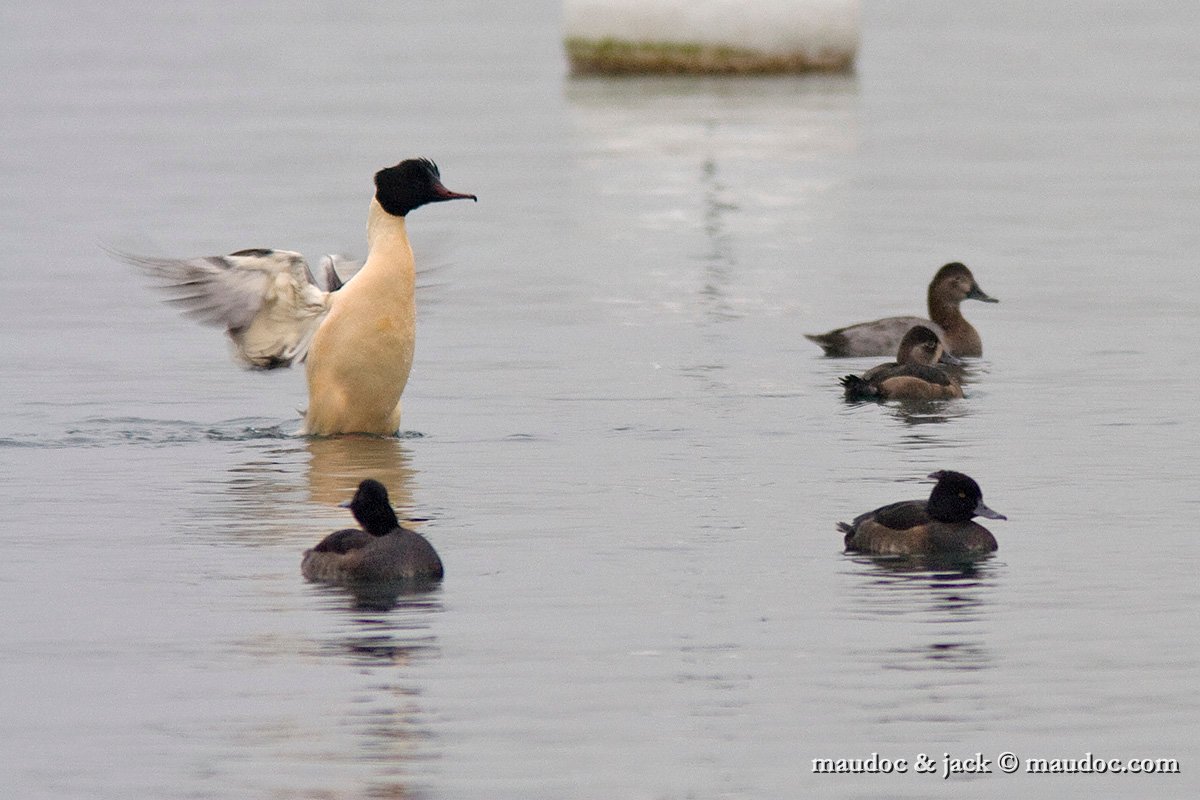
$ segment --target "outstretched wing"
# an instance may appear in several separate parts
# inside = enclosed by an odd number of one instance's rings
[[[171,296],[168,302],[181,308],[185,314],[205,324],[224,327],[235,344],[237,357],[248,366],[263,369],[284,367],[303,357],[316,330],[329,308],[329,293],[317,287],[305,259],[296,252],[262,249],[248,249],[225,255],[182,260],[154,258],[113,253],[118,257],[140,269],[158,282],[158,287]]]

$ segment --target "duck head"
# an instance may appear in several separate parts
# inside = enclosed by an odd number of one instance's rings
[[[433,161],[422,158],[405,160],[394,166],[380,170],[375,174],[376,199],[384,210],[392,216],[403,217],[412,210],[429,203],[460,199],[478,200],[475,195],[449,191],[441,182],[439,169]]]
[[[959,472],[944,470],[932,473],[928,477],[937,481],[931,493],[927,506],[928,512],[932,518],[941,522],[956,523],[968,521],[977,515],[992,519],[1007,519],[1004,515],[994,511],[984,504],[980,487],[971,477]]]
[[[998,299],[989,296],[981,289],[968,268],[960,262],[952,262],[943,266],[934,277],[929,286],[929,301],[931,306],[936,302],[957,304],[966,299],[972,299],[990,303],[998,303]]]
[[[937,334],[928,327],[917,325],[906,332],[899,345],[896,360],[900,364],[934,365],[942,359],[945,354],[944,348]]]
[[[382,536],[399,527],[399,522],[390,504],[386,487],[378,481],[369,478],[360,483],[352,499],[340,505],[349,509],[365,531],[375,536]]]

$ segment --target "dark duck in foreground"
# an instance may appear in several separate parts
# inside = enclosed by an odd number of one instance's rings
[[[901,341],[895,362],[878,365],[860,376],[848,375],[840,379],[847,401],[884,400],[919,401],[942,399],[962,398],[963,394],[958,381],[936,365],[941,360],[959,361],[945,354],[938,336],[929,328],[919,325],[910,329]]]
[[[1007,519],[1004,515],[997,513],[984,504],[980,487],[972,478],[960,472],[938,471],[928,476],[937,481],[928,500],[916,500],[893,503],[858,516],[850,523],[838,522],[837,529],[844,533],[845,551],[884,555],[915,556],[925,555],[946,556],[976,556],[994,552],[998,546],[994,537],[987,529],[972,520],[976,515],[992,519]]]
[[[422,535],[401,526],[390,504],[386,488],[380,482],[369,479],[361,482],[353,498],[343,505],[349,508],[363,529],[343,529],[330,534],[313,548],[305,552],[302,561],[302,573],[308,580],[344,584],[391,583],[408,581],[439,582],[444,574],[442,562],[431,544]]]
[[[928,319],[907,316],[889,317],[841,328],[822,334],[804,334],[807,338],[821,346],[828,357],[888,356],[896,351],[905,333],[915,325],[928,327],[940,336],[947,351],[957,357],[978,357],[982,355],[981,339],[977,331],[962,315],[960,305],[965,298],[990,303],[999,302],[981,289],[968,268],[958,261],[942,266],[930,283],[927,292]]]
[[[238,360],[253,368],[272,369],[305,360],[309,399],[303,432],[314,436],[353,433],[392,435],[400,428],[400,400],[412,366],[415,336],[415,264],[406,231],[406,214],[422,205],[456,199],[476,199],[474,195],[453,192],[443,187],[437,166],[427,159],[410,159],[377,172],[367,223],[368,256],[360,271],[343,285],[330,259],[324,266],[326,291],[317,285],[303,256],[295,252],[266,249],[240,250],[229,255],[181,260],[151,258],[115,253],[156,279],[186,313],[204,323],[224,327],[233,342]]]

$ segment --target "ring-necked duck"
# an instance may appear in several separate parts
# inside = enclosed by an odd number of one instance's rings
[[[855,401],[870,400],[932,400],[964,397],[958,380],[935,365],[945,356],[940,339],[930,328],[919,325],[910,329],[901,341],[895,361],[873,367],[861,376],[847,375],[840,379],[847,400]]]
[[[366,583],[412,581],[440,581],[444,574],[442,562],[431,544],[419,534],[401,526],[390,504],[386,488],[376,480],[369,479],[361,482],[352,499],[342,506],[349,508],[363,529],[343,529],[330,534],[313,548],[305,552],[302,561],[302,573],[308,580],[337,583]]]
[[[837,529],[845,534],[844,543],[847,551],[887,555],[978,555],[995,551],[998,545],[994,537],[987,529],[972,521],[976,515],[998,520],[1007,518],[985,506],[979,485],[967,475],[952,471],[937,471],[928,476],[937,481],[927,501],[919,500],[897,502],[860,515],[850,523],[838,522]]]
[[[415,332],[415,268],[404,220],[409,211],[429,203],[460,199],[476,199],[474,195],[451,192],[442,185],[437,165],[427,159],[410,159],[377,172],[367,225],[369,255],[361,270],[342,286],[331,261],[325,264],[327,292],[317,286],[303,256],[295,252],[264,249],[240,250],[229,255],[185,260],[161,259],[115,254],[162,282],[175,304],[203,323],[225,327],[243,364],[265,370],[288,366],[298,359],[305,360],[309,398],[303,432],[314,436],[346,433],[395,434],[400,423],[400,399],[412,366]]]
[[[804,334],[807,338],[821,346],[829,357],[887,356],[895,352],[904,334],[915,325],[923,325],[932,329],[941,336],[948,352],[960,357],[977,357],[982,355],[981,339],[977,331],[962,315],[959,304],[967,298],[995,304],[998,300],[987,295],[978,285],[969,269],[960,262],[945,264],[935,275],[928,288],[927,303],[930,320],[906,316],[885,318],[841,328],[822,334]]]

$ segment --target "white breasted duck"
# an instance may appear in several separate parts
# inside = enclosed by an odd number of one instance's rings
[[[361,482],[352,499],[342,505],[350,509],[363,529],[343,529],[330,534],[314,547],[304,553],[301,567],[304,577],[313,581],[343,584],[392,583],[405,581],[432,582],[440,581],[444,575],[442,562],[431,544],[419,534],[401,526],[390,504],[386,488],[376,480],[368,479]]]
[[[298,359],[305,360],[309,397],[303,432],[312,436],[351,433],[390,435],[399,430],[400,400],[412,365],[415,335],[415,266],[404,219],[409,212],[425,204],[456,199],[477,199],[474,195],[452,192],[442,185],[437,165],[426,159],[410,159],[377,172],[367,225],[369,256],[359,272],[342,286],[330,258],[324,265],[329,292],[317,286],[303,256],[295,252],[263,249],[240,250],[229,255],[182,260],[160,259],[116,254],[159,280],[184,312],[204,323],[225,327],[235,346],[237,358],[250,367],[266,369],[289,366]]]
[[[959,304],[967,298],[989,303],[999,302],[981,289],[968,268],[958,261],[944,265],[937,273],[928,286],[927,302],[930,319],[903,316],[885,318],[841,328],[822,334],[804,334],[807,338],[821,346],[829,357],[887,356],[895,353],[904,334],[915,325],[923,325],[935,331],[942,339],[948,352],[958,357],[977,357],[982,355],[981,339],[977,331],[962,315]]]
[[[917,401],[962,398],[963,394],[959,381],[937,366],[939,361],[961,362],[956,358],[945,354],[937,334],[926,326],[916,325],[905,334],[900,344],[895,361],[873,367],[861,376],[848,375],[840,379],[847,401],[884,400]]]
[[[922,555],[965,556],[983,555],[997,550],[998,545],[993,535],[984,527],[973,521],[973,517],[981,516],[993,519],[1007,519],[1004,515],[997,513],[984,504],[980,487],[972,478],[960,472],[938,471],[928,476],[937,481],[928,500],[903,501],[884,506],[858,516],[850,523],[839,522],[836,528],[844,534],[844,546],[847,551],[884,555],[918,556]]]

